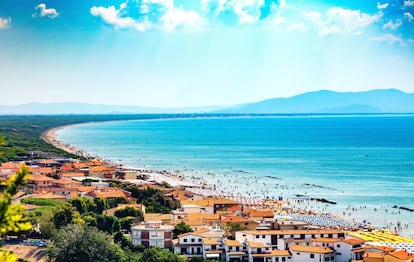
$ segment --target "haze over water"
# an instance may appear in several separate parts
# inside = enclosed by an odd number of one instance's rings
[[[395,205],[414,208],[414,116],[296,116],[288,117],[275,117],[221,118],[170,119],[138,121],[97,123],[72,126],[58,131],[57,136],[60,140],[104,158],[133,167],[144,167],[156,169],[179,170],[188,178],[195,178],[211,185],[215,184],[219,190],[264,198],[275,198],[279,196],[290,198],[297,194],[328,199],[337,202],[337,205],[331,205],[311,203],[307,208],[343,215],[344,210],[346,219],[354,218],[360,221],[367,219],[375,225],[383,225],[392,221],[391,229],[399,220],[403,224],[409,224],[409,230],[402,233],[411,237],[414,233],[414,213],[391,208]],[[355,212],[345,209],[350,206],[359,210]]]

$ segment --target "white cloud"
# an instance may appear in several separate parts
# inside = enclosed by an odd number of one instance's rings
[[[11,19],[11,17],[7,18],[4,18],[0,17],[0,30],[2,29],[6,29],[10,27]]]
[[[379,42],[384,42],[389,44],[400,43],[398,44],[403,45],[405,44],[402,38],[393,34],[383,34],[385,35],[376,36],[371,38],[372,41]]]
[[[406,0],[404,2],[404,6],[409,7],[414,7],[414,1]]]
[[[380,4],[380,2],[377,2],[377,9],[384,9],[388,7],[389,5],[389,3]]]
[[[405,12],[407,13],[404,13],[404,18],[408,20],[410,22],[412,22],[414,19],[413,15],[409,12]]]
[[[402,25],[402,20],[400,19],[398,19],[394,22],[391,20],[386,23],[381,27],[384,29],[389,29],[394,30],[398,28]]]
[[[158,26],[170,30],[180,27],[199,27],[203,25],[204,21],[198,13],[194,11],[187,11],[182,9],[182,7],[175,7],[173,0],[127,0],[121,4],[117,10],[114,6],[104,7],[100,6],[100,7],[95,6],[90,9],[91,14],[94,16],[101,17],[104,22],[115,27],[117,29],[134,29],[140,31],[145,31],[150,28]]]
[[[164,26],[167,30],[171,30],[181,26],[186,27],[191,27],[196,28],[201,27],[204,23],[204,21],[198,13],[193,11],[185,11],[180,8],[172,8],[167,12],[166,12],[162,19],[164,22]]]
[[[52,19],[56,18],[59,14],[54,8],[46,8],[46,4],[45,3],[41,3],[35,7],[35,11],[32,15],[33,18],[40,17],[47,17]]]
[[[361,12],[360,10],[356,10],[346,9],[338,7],[332,7],[323,14],[316,11],[302,11],[302,15],[313,23],[315,27],[319,30],[319,35],[324,36],[334,34],[346,33],[357,34],[361,34],[365,28],[378,21],[382,17],[382,13],[380,12],[373,15]]]
[[[120,17],[120,11],[124,9],[125,5],[121,4],[120,9],[116,9],[114,6],[106,7],[108,8],[102,7],[95,7],[95,6],[90,9],[90,11],[93,16],[97,16],[101,17],[104,22],[108,24],[113,26],[118,29],[135,29],[139,31],[145,31],[149,26],[149,24],[145,22],[141,23],[137,22],[133,18],[129,17]]]

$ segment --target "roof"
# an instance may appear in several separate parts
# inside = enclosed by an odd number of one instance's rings
[[[38,164],[55,164],[53,165],[59,164],[57,161],[49,159],[45,159],[38,161]]]
[[[334,251],[332,249],[324,247],[310,246],[295,245],[291,245],[290,248],[292,251],[297,252],[315,253],[333,253]]]
[[[264,230],[266,231],[260,230],[254,230],[238,231],[243,233],[244,234],[261,235],[265,234],[266,235],[290,235],[311,234],[333,234],[344,233],[344,231],[343,230],[335,229],[322,229],[318,230]]]
[[[236,246],[242,246],[242,244],[237,240],[224,239],[224,241],[226,245],[227,246],[231,247]]]
[[[167,220],[171,220],[171,214],[152,213],[146,213],[144,216],[144,221],[152,221],[159,220],[163,221]]]
[[[202,241],[204,245],[218,245],[220,244],[217,239],[213,238],[204,238]]]
[[[99,198],[125,198],[126,196],[124,192],[118,188],[114,187],[105,187],[103,188],[97,188],[90,192],[88,194],[94,197]]]
[[[347,243],[351,245],[364,244],[365,242],[366,241],[359,239],[349,238],[347,239],[343,239],[342,242]]]
[[[384,254],[383,253],[375,252],[365,252],[363,256],[365,258],[369,257],[370,258],[383,258],[384,256]]]
[[[213,207],[215,206],[213,205],[236,205],[239,203],[236,201],[224,198],[204,198],[206,199],[198,200],[182,200],[181,203],[183,205],[191,204],[203,207],[208,207],[206,206]]]
[[[27,180],[30,181],[42,182],[51,181],[55,181],[56,179],[51,178],[47,176],[41,175],[36,175],[30,174],[27,176]]]
[[[229,217],[223,217],[221,218],[221,222],[224,223],[230,222],[237,223],[248,222],[249,220],[245,218],[238,216],[231,216]]]
[[[75,184],[81,184],[83,183],[74,180],[68,179],[56,179],[58,180],[54,180],[53,183],[64,185]]]
[[[315,238],[314,241],[315,242],[330,243],[334,243],[339,242],[342,240],[338,238]]]
[[[252,217],[262,217],[273,218],[274,216],[274,212],[269,210],[267,211],[263,211],[251,210],[249,216]]]
[[[218,221],[220,220],[220,216],[217,214],[198,213],[197,213],[189,213],[188,215],[188,219],[190,220],[194,220],[198,219],[203,220],[213,220]]]
[[[403,260],[414,259],[414,254],[408,253],[407,251],[403,250],[397,250],[399,251],[395,251],[387,254],[387,255]]]
[[[250,256],[255,257],[268,257],[285,256],[291,256],[291,252],[290,254],[289,250],[273,250],[269,253],[253,254]]]
[[[70,173],[61,173],[60,176],[63,177],[85,177],[84,173],[80,172],[72,172]]]
[[[366,251],[368,249],[374,249],[385,252],[390,252],[395,250],[395,248],[390,247],[386,246],[374,245],[366,245],[365,247]]]
[[[263,243],[261,242],[247,241],[247,243],[250,247],[251,248],[263,248],[268,247]]]

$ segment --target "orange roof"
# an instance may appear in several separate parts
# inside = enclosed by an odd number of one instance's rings
[[[314,241],[315,242],[330,243],[334,243],[339,242],[342,240],[338,238],[315,238]]]
[[[252,248],[263,248],[268,247],[262,242],[257,242],[251,241],[247,241],[247,242],[251,249]]]
[[[333,250],[329,248],[324,247],[312,246],[293,245],[292,245],[290,245],[290,249],[295,252],[299,252],[316,253],[333,253]]]
[[[230,247],[231,246],[242,246],[242,244],[238,241],[236,240],[224,239],[225,244]]]
[[[109,169],[105,166],[93,166],[88,169],[92,172],[101,172],[106,171]]]
[[[262,234],[269,235],[292,235],[309,234],[336,234],[345,232],[343,230],[335,229],[319,229],[317,230],[263,230],[252,230],[240,231],[247,234],[260,235],[264,235]]]
[[[365,247],[366,251],[368,249],[374,249],[385,252],[390,252],[395,250],[396,249],[391,247],[385,246],[378,246],[370,245],[366,245]]]
[[[126,196],[124,192],[118,188],[114,187],[107,187],[103,188],[97,188],[90,192],[88,194],[96,198],[114,198],[123,197],[125,198]]]
[[[232,222],[235,223],[239,223],[248,222],[249,220],[245,218],[238,216],[231,216],[229,217],[222,217],[221,220],[222,223]]]
[[[27,197],[34,198],[38,198],[51,199],[55,199],[59,200],[60,199],[64,199],[62,200],[66,199],[65,196],[53,194],[54,193],[41,193],[37,194],[32,194],[27,196]]]
[[[91,186],[78,186],[77,189],[81,192],[85,192],[87,193],[92,191],[97,187]]]
[[[60,176],[63,177],[83,177],[85,176],[84,173],[78,172],[74,173],[61,173]]]
[[[203,244],[208,245],[219,245],[219,243],[217,239],[213,238],[205,238],[202,240]]]
[[[408,253],[407,251],[403,250],[398,250],[400,251],[395,251],[387,254],[387,255],[395,257],[395,258],[403,260],[414,259],[414,254]]]
[[[365,252],[363,256],[365,258],[369,257],[370,258],[383,258],[384,256],[384,254],[383,253],[375,252]]]
[[[291,256],[291,252],[290,254],[289,250],[273,250],[269,253],[253,254],[250,256],[255,257],[268,257],[285,256]]]
[[[58,180],[54,180],[52,183],[63,185],[78,184],[82,184],[81,182],[69,179],[56,179]]]
[[[188,219],[191,220],[198,220],[196,219],[205,220],[210,220],[219,221],[220,219],[219,215],[218,214],[214,214],[198,213],[189,213],[188,215]]]
[[[349,239],[344,239],[341,241],[347,243],[351,245],[364,244],[365,242],[365,241],[360,239],[348,238]]]
[[[41,167],[43,168],[38,168],[38,171],[43,174],[48,174],[55,173],[56,171],[54,168],[50,167]]]
[[[30,174],[29,176],[28,174],[27,180],[30,181],[40,182],[49,181],[55,181],[56,179],[51,178],[47,176],[42,175],[38,175]]]
[[[263,211],[251,210],[249,216],[252,217],[260,217],[273,218],[274,216],[274,212],[272,211]]]

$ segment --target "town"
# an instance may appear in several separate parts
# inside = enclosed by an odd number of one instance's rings
[[[318,214],[311,211],[293,210],[288,200],[280,199],[257,200],[242,196],[224,197],[216,194],[208,186],[185,180],[181,177],[167,172],[133,169],[99,160],[75,160],[70,158],[32,160],[25,162],[5,162],[0,167],[0,181],[6,181],[24,165],[28,166],[29,172],[24,185],[12,199],[13,204],[21,203],[30,214],[41,212],[42,206],[48,203],[82,203],[74,210],[82,216],[85,203],[95,204],[94,212],[101,213],[101,222],[83,218],[83,221],[100,226],[102,221],[114,216],[121,221],[121,229],[102,228],[109,233],[122,232],[122,241],[129,241],[128,245],[145,248],[156,247],[169,250],[192,261],[198,258],[206,260],[264,262],[334,261],[338,262],[359,261],[369,262],[414,261],[414,240],[401,236],[387,229],[377,229],[371,226],[345,220],[330,214]],[[39,247],[50,243],[50,234],[40,220],[33,219],[35,235],[41,240]],[[4,239],[23,238],[19,234],[5,234]],[[66,222],[73,223],[74,218]],[[27,243],[27,239],[19,243]]]

